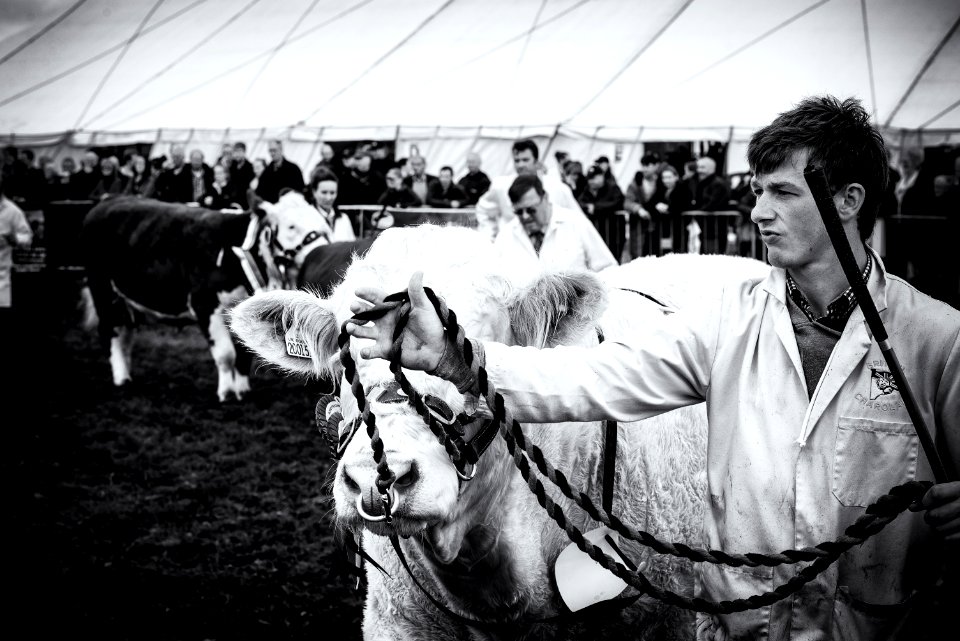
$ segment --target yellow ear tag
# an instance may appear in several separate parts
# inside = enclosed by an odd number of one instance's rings
[[[576,612],[590,605],[616,597],[627,587],[627,583],[604,568],[577,547],[575,543],[570,543],[560,554],[554,566],[555,578],[561,598],[571,612]],[[589,531],[584,535],[585,539],[602,549],[606,554],[623,563],[621,557],[605,539],[609,536],[615,543],[619,545],[619,535],[605,526]]]
[[[292,329],[285,334],[285,342],[287,355],[300,358],[311,359],[311,354],[308,344],[297,336]]]

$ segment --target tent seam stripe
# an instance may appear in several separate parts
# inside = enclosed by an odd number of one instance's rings
[[[39,31],[1,58],[0,59],[0,67],[2,65],[49,32],[83,5],[88,0],[79,0],[56,18],[45,26]]]
[[[161,70],[155,73],[124,96],[84,123],[83,129],[109,113],[132,97],[143,88],[164,75],[176,66],[205,45],[214,37],[229,26],[261,0],[252,0],[245,6],[232,16],[224,23],[208,34],[202,40]]]
[[[68,76],[98,61],[125,46],[128,41],[123,41],[77,64],[72,67],[23,90],[0,100],[0,107],[4,106]],[[143,30],[142,36],[180,17],[208,0],[195,0],[193,3],[150,26]]]
[[[667,21],[642,48],[635,53],[627,63],[618,70],[616,74],[607,81],[602,88],[581,107],[563,122],[569,122],[578,116],[592,104],[598,98],[650,48],[673,24],[687,9],[692,4],[693,0],[686,0],[682,7]]]
[[[76,130],[84,119],[91,106],[98,96],[135,41],[139,38],[144,28],[157,10],[163,5],[166,0],[157,0],[140,23],[133,35],[126,43],[121,51],[115,59],[91,96],[74,125],[73,129]]]

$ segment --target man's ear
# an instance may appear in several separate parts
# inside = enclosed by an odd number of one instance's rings
[[[861,184],[857,183],[849,183],[839,190],[834,196],[836,206],[842,222],[846,223],[847,221],[856,219],[865,201],[865,190]]]

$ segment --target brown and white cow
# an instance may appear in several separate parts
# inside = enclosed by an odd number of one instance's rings
[[[462,484],[442,447],[409,404],[380,403],[375,400],[393,379],[384,361],[359,359],[358,351],[367,341],[352,338],[350,349],[379,427],[400,500],[391,527],[363,520],[358,512],[358,497],[374,496],[375,469],[369,439],[360,428],[337,467],[333,488],[338,525],[356,532],[365,531],[363,549],[387,570],[389,577],[367,565],[368,588],[363,627],[364,639],[561,638],[693,638],[693,616],[644,597],[618,615],[579,622],[537,622],[564,612],[553,575],[554,563],[570,541],[542,510],[514,466],[502,439],[497,438],[479,462],[475,478]],[[304,292],[270,292],[257,295],[234,308],[230,327],[261,357],[293,373],[340,378],[336,338],[358,287],[377,287],[389,292],[405,289],[412,272],[424,271],[426,283],[444,298],[471,338],[545,347],[597,343],[597,326],[609,341],[670,319],[663,309],[643,296],[607,285],[594,275],[545,276],[523,289],[516,287],[492,254],[490,244],[470,229],[425,226],[384,231],[364,258],[353,263],[341,285],[325,300]],[[620,427],[613,509],[626,522],[666,540],[700,544],[706,426],[702,404]],[[597,423],[525,425],[526,435],[569,480],[600,503],[603,427]],[[709,265],[732,260],[720,256],[668,260],[671,269],[686,268],[688,294],[671,297],[657,285],[654,262],[620,268],[632,288],[674,302],[698,297],[694,290],[716,284],[702,278]],[[623,540],[621,546],[655,583],[687,595],[693,594],[693,574],[689,562],[651,553]],[[385,535],[396,532],[418,580],[455,612],[476,620],[509,619],[515,624],[492,631],[467,626],[439,612],[409,579]],[[465,399],[450,383],[417,371],[407,374],[416,389],[443,399],[456,414],[464,408]],[[597,525],[547,483],[552,498],[583,532]],[[290,356],[284,341],[289,334],[308,343],[310,359]],[[341,401],[347,422],[358,413],[348,382],[342,381]],[[604,274],[604,278],[616,282],[618,274]]]
[[[101,341],[109,353],[114,385],[122,386],[131,381],[131,360],[135,329],[142,319],[177,324],[196,323],[209,342],[218,373],[217,397],[223,402],[230,394],[239,399],[250,390],[248,374],[251,357],[242,347],[235,344],[226,324],[224,313],[256,288],[233,249],[245,245],[251,225],[259,223],[253,214],[222,212],[141,198],[119,197],[98,203],[85,217],[80,240],[84,255],[87,283],[83,298],[88,310],[87,325],[97,324]],[[298,193],[288,193],[276,204],[262,203],[260,214],[269,233],[261,236],[260,252],[270,265],[273,252],[297,266],[316,246],[328,244],[329,225]]]

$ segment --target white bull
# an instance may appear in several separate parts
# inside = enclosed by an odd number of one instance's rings
[[[579,623],[537,623],[564,611],[552,573],[555,561],[570,541],[541,508],[512,463],[504,441],[498,436],[480,461],[475,478],[461,485],[447,454],[409,404],[371,403],[401,500],[394,514],[393,532],[402,535],[402,547],[419,581],[453,610],[474,620],[509,619],[517,623],[493,632],[466,626],[439,612],[409,579],[385,535],[391,531],[381,524],[364,521],[357,512],[358,496],[370,512],[376,475],[370,441],[361,427],[338,466],[333,487],[338,523],[349,530],[373,532],[363,537],[363,549],[389,572],[387,577],[367,565],[368,588],[363,627],[364,639],[560,638],[693,638],[693,616],[644,597],[618,615]],[[305,292],[272,292],[255,296],[234,309],[231,327],[247,345],[267,360],[292,372],[340,378],[336,338],[359,286],[402,291],[415,270],[425,271],[425,283],[443,296],[471,338],[547,347],[558,344],[596,344],[598,325],[607,339],[642,331],[647,323],[670,322],[659,306],[636,294],[603,284],[594,275],[544,277],[525,289],[517,289],[493,259],[489,244],[468,229],[425,226],[384,231],[364,259],[354,262],[341,285],[325,300]],[[706,440],[706,413],[700,404],[619,428],[613,511],[626,522],[666,540],[700,545]],[[603,428],[599,423],[524,425],[527,436],[566,477],[600,506]],[[706,256],[664,260],[675,288],[684,282],[690,294],[673,296],[657,284],[656,260],[612,269],[604,278],[676,304],[714,285],[720,262],[728,273],[757,273],[757,262]],[[691,596],[694,576],[690,562],[650,553],[631,542],[621,541],[622,548],[655,584]],[[384,360],[362,361],[357,352],[367,341],[352,339],[350,348],[368,399],[372,400],[393,379]],[[407,372],[416,390],[442,398],[456,414],[464,408],[464,398],[450,383],[420,372]],[[545,480],[549,493],[578,528],[585,532],[597,525]],[[312,360],[289,356],[283,339],[293,334],[309,343]],[[343,413],[348,422],[358,411],[347,381],[341,381]]]

